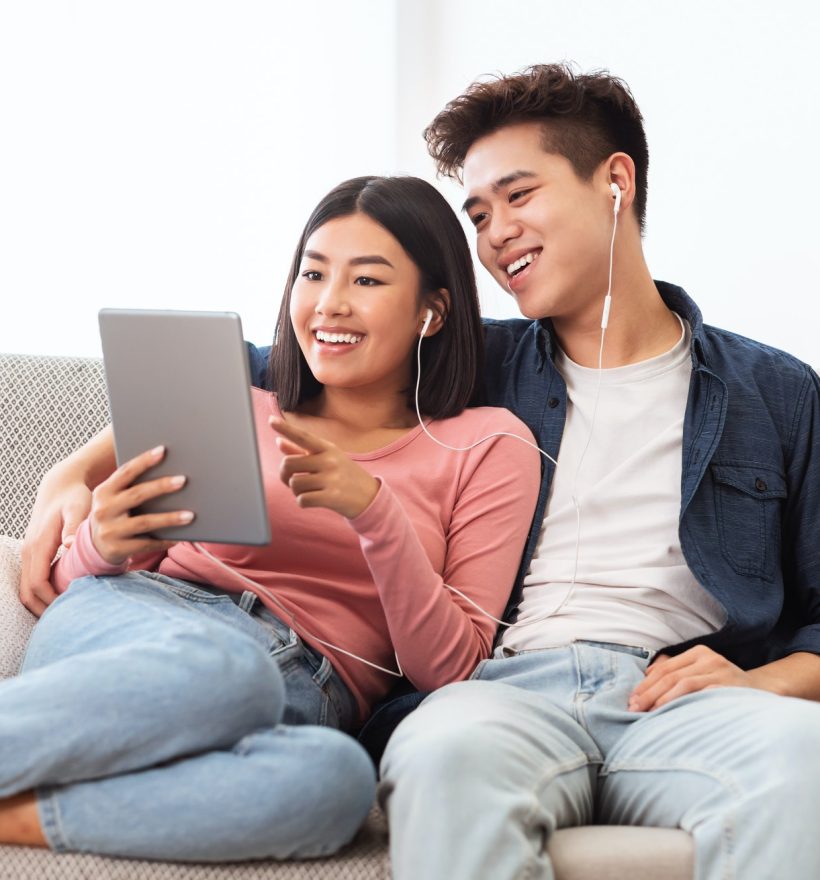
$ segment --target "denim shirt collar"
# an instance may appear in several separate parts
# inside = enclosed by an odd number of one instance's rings
[[[704,367],[708,368],[707,352],[708,344],[704,331],[702,315],[698,307],[681,287],[662,281],[654,281],[658,292],[667,307],[678,314],[689,323],[691,330],[691,349],[692,365],[694,370]],[[553,360],[558,345],[551,319],[545,318],[533,322],[532,329],[539,358],[538,371],[543,370],[547,359]]]

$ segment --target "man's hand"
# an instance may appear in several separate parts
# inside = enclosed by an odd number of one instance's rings
[[[348,518],[355,518],[368,507],[378,493],[379,485],[377,480],[332,443],[274,417],[270,417],[270,425],[282,436],[277,439],[277,444],[284,455],[280,469],[280,478],[293,491],[300,508],[323,507],[333,510]]]
[[[744,671],[708,647],[698,645],[672,658],[661,654],[647,669],[644,680],[636,687],[630,696],[628,707],[631,711],[642,712],[656,709],[683,695],[717,687],[757,687],[753,673]]]
[[[57,596],[49,580],[52,562],[61,544],[67,547],[72,543],[78,527],[88,514],[91,506],[91,491],[84,483],[71,480],[61,481],[56,471],[54,477],[43,481],[40,485],[22,547],[22,570],[19,594],[22,604],[38,618]]]

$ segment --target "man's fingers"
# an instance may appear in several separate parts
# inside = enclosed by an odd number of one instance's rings
[[[42,530],[35,536],[27,534],[22,549],[22,566],[19,596],[23,605],[39,617],[57,595],[50,582],[51,563],[60,545],[60,520],[51,519],[47,530]]]
[[[713,684],[711,676],[705,675],[699,675],[695,676],[688,676],[678,681],[675,685],[659,695],[652,705],[648,707],[647,711],[655,710],[672,701],[688,694],[696,693],[715,685]]]
[[[317,453],[326,450],[331,444],[327,441],[305,430],[299,428],[278,418],[272,416],[269,420],[271,427],[281,435],[290,440],[309,453]]]

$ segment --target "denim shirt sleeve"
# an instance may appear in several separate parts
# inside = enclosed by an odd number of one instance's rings
[[[785,592],[784,615],[792,617],[795,625],[784,647],[784,653],[804,651],[820,654],[820,377],[807,367],[807,377],[797,402],[792,430],[792,441],[787,462],[787,481],[790,489],[783,518],[783,569]]]
[[[260,348],[251,343],[246,341],[246,346],[248,354],[248,358],[251,384],[256,387],[263,389],[267,389],[267,376],[268,360],[271,350],[270,346]]]

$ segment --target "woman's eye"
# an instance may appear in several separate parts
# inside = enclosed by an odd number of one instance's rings
[[[360,276],[356,278],[354,283],[361,286],[374,286],[378,285],[382,283],[376,279],[368,276]]]
[[[303,277],[310,281],[320,281],[322,278],[322,273],[316,270],[307,270],[301,273]]]

